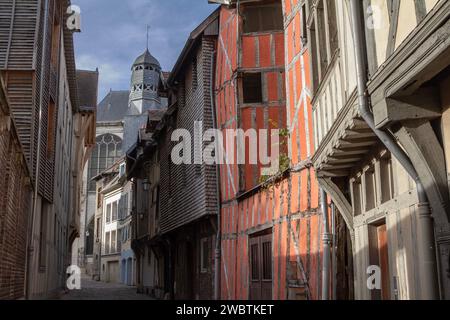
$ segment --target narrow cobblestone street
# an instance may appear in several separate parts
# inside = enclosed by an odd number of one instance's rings
[[[81,290],[75,290],[61,296],[61,300],[130,300],[152,300],[149,296],[138,294],[136,292],[136,288],[127,286],[120,284],[116,284],[94,281],[84,275],[81,282]]]

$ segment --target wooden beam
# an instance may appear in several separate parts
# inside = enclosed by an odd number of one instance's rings
[[[391,56],[393,53],[395,49],[397,31],[398,27],[399,16],[400,6],[400,0],[392,0],[392,3],[390,7],[390,13],[389,11],[390,20],[390,24],[388,40],[386,56],[387,58]]]
[[[347,199],[344,194],[334,182],[333,182],[331,178],[323,177],[319,177],[318,182],[321,188],[323,188],[330,197],[335,204],[343,218],[349,230],[353,233],[354,229],[354,224],[352,211],[352,207],[350,203]]]
[[[347,138],[339,141],[338,146],[342,149],[353,149],[358,148],[371,146],[376,143],[376,140],[372,138],[361,138],[355,139]]]
[[[410,120],[426,119],[429,120],[441,117],[442,113],[438,88],[430,87],[427,88],[421,88],[411,96],[395,98],[388,98],[377,103],[373,108],[375,124],[377,128],[384,128],[396,122]]]
[[[449,206],[450,203],[448,191],[446,165],[444,151],[429,121],[418,120],[401,123],[404,125],[396,134],[402,146],[408,154],[421,179],[428,196],[430,204],[433,210],[433,216],[436,222],[437,231],[439,232],[440,228],[447,227],[450,213]]]
[[[370,151],[366,148],[351,149],[348,149],[344,150],[336,148],[333,148],[333,156],[346,155],[358,155],[365,154]]]
[[[414,0],[415,7],[416,17],[417,24],[419,24],[425,17],[427,13],[426,9],[426,5],[425,0]]]
[[[342,177],[346,177],[349,175],[349,171],[346,170],[334,171],[321,170],[317,172],[317,176],[323,178],[327,178]]]

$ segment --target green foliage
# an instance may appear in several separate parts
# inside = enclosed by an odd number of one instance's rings
[[[285,173],[289,170],[291,165],[291,161],[289,155],[285,152],[281,152],[279,159],[279,169],[277,173],[273,175],[269,176],[261,176],[259,180],[263,190],[268,190],[277,184],[277,181],[281,179]],[[279,128],[277,123],[271,119],[269,119],[269,124],[271,125],[271,129],[278,129],[279,133],[280,149],[287,149],[282,147],[287,146],[287,142],[290,136],[290,132],[288,128]]]

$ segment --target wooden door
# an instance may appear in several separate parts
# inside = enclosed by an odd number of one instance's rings
[[[382,222],[378,224],[369,226],[370,261],[371,265],[375,265],[380,267],[381,273],[381,290],[372,290],[372,300],[390,300],[391,296],[389,264],[388,239],[387,233],[387,229],[385,221]]]
[[[119,262],[117,261],[113,262],[109,262],[108,265],[108,282],[113,283],[119,283]]]
[[[260,236],[249,238],[250,273],[250,300],[272,300],[272,233]]]
[[[382,300],[390,300],[390,287],[389,263],[388,246],[387,229],[386,224],[377,227],[378,241],[378,252],[381,271],[381,280],[382,278],[381,287],[381,296]]]

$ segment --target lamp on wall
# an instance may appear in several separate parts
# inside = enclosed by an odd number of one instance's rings
[[[144,191],[149,191],[150,187],[150,183],[151,184],[149,180],[150,179],[145,178],[147,179],[144,179],[142,183],[143,183],[143,187]]]

